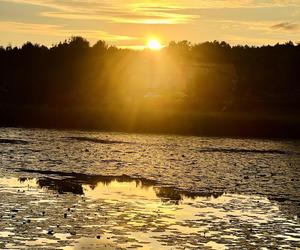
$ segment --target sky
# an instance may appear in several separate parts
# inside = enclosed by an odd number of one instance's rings
[[[159,0],[142,0],[138,1],[128,0],[0,0],[0,45],[5,46],[9,44],[13,46],[19,46],[28,41],[50,46],[73,36],[81,36],[89,40],[92,44],[99,40],[105,40],[108,44],[123,47],[138,48],[145,45],[146,41],[152,38],[159,39],[162,44],[167,44],[171,41],[187,40],[196,43],[218,40],[227,42],[233,45],[239,44],[260,45],[283,43],[287,41],[300,42],[300,0]]]

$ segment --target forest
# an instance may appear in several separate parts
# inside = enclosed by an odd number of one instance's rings
[[[277,130],[297,127],[300,103],[300,45],[289,42],[272,46],[231,46],[227,43],[218,41],[193,44],[187,41],[171,42],[160,51],[120,49],[101,40],[92,45],[83,37],[73,37],[50,48],[29,42],[20,47],[0,47],[0,125],[42,126],[117,129],[126,122],[126,129],[139,130],[160,130],[174,132],[182,130],[182,124],[173,129],[157,118],[163,112],[171,116],[169,124],[179,115],[187,114],[184,118],[188,125],[183,132],[198,133],[199,123],[202,131],[209,130],[210,121],[203,125],[203,116],[222,121],[234,117],[229,124],[235,124],[237,118],[240,123],[241,117],[247,117],[245,124],[250,124],[247,119],[262,119],[266,128],[258,134],[265,134],[270,124],[279,126]],[[134,115],[136,124],[140,118],[148,121],[138,125],[128,121]],[[229,134],[238,134],[234,129]]]

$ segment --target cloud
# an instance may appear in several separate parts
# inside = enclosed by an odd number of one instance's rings
[[[255,37],[259,43],[264,41],[261,39],[279,39],[283,38],[300,40],[296,35],[288,31],[295,30],[300,22],[300,0],[187,0],[76,0],[0,0],[0,8],[2,3],[6,3],[6,9],[7,15],[0,17],[0,31],[6,29],[3,41],[7,41],[9,37],[13,37],[12,32],[23,34],[21,39],[29,39],[34,33],[38,40],[40,36],[57,39],[64,38],[73,35],[81,35],[93,41],[97,39],[103,39],[114,44],[127,46],[128,45],[134,46],[143,44],[145,37],[156,36],[165,41],[177,39],[186,39],[196,42],[218,39],[224,40],[229,35],[254,38],[249,43],[255,43]],[[2,25],[5,22],[6,28]],[[24,7],[24,16],[22,12]]]
[[[105,21],[109,23],[135,24],[176,24],[189,23],[198,16],[172,13],[155,12],[155,11],[139,13],[134,13],[117,11],[113,13],[108,13],[103,11],[101,12],[90,13],[68,12],[58,12],[50,11],[48,12],[44,12],[40,14],[45,17],[50,17],[58,19],[62,19],[85,20],[101,20]]]
[[[9,32],[20,33],[33,35],[45,35],[49,36],[49,35],[53,36],[66,38],[72,36],[82,36],[88,39],[95,40],[104,40],[112,42],[117,41],[134,40],[138,38],[134,37],[112,34],[99,30],[77,29],[66,29],[65,27],[58,25],[40,24],[32,23],[12,22],[0,21],[0,32]]]
[[[203,0],[163,0],[145,0],[141,1],[129,0],[115,0],[111,1],[105,0],[23,0],[10,0],[10,2],[26,4],[46,7],[47,11],[40,13],[42,16],[60,19],[89,20],[102,20],[110,23],[161,24],[183,24],[192,23],[200,17],[196,10],[220,9],[237,8],[259,8],[266,7],[270,8],[288,6],[300,6],[299,0],[209,0],[211,1]]]
[[[298,26],[300,25],[288,22],[282,22],[271,26],[271,29],[278,30],[288,30],[286,31],[296,30],[300,27]]]
[[[170,4],[165,5],[160,3],[159,5],[156,0],[156,5],[154,5],[148,1],[150,3],[137,4],[130,0],[127,1],[117,0],[110,2],[103,0],[80,0],[76,1],[68,0],[10,0],[15,3],[19,3],[40,6],[46,7],[49,10],[40,13],[41,16],[59,19],[90,20],[102,20],[111,23],[119,23],[164,24],[173,24],[188,23],[197,17],[196,15],[172,12],[166,12],[164,8],[173,8],[174,5]]]
[[[253,31],[265,31],[265,32],[269,31],[269,28],[271,24],[271,22],[265,21],[266,22],[254,21],[239,21],[239,22],[232,20],[217,20],[211,22],[219,23],[221,29],[230,31],[237,30],[241,30],[246,31],[244,30]]]

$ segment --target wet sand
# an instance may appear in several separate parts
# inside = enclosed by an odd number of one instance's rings
[[[1,158],[0,193],[2,197],[0,204],[0,249],[7,249],[258,249],[296,249],[300,247],[299,190],[299,141],[239,140],[235,139],[116,134],[92,132],[35,130],[2,129],[0,142]]]

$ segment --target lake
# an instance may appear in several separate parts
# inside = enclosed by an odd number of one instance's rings
[[[0,190],[2,197],[0,204],[0,249],[189,249],[296,249],[300,247],[300,140],[270,140],[164,135],[113,133],[108,132],[6,128],[0,128],[0,175]]]

